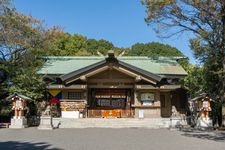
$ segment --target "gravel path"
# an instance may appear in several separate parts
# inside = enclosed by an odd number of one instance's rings
[[[24,129],[0,129],[0,150],[5,150],[9,149],[16,150],[16,149],[21,150],[27,149],[32,150],[43,150],[52,149],[59,150],[63,149],[70,150],[221,150],[225,149],[225,132],[217,131],[208,132],[204,131],[195,131],[191,130],[181,131],[172,131],[165,129],[154,129],[134,128],[116,129],[98,128],[76,129],[56,129],[52,131],[46,130],[37,130],[37,128],[28,128]]]

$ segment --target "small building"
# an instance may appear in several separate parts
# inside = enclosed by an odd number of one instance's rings
[[[197,114],[197,120],[198,118],[196,126],[202,128],[207,128],[212,127],[212,118],[210,118],[209,114],[212,110],[211,106],[212,100],[208,95],[209,94],[203,93],[201,95],[192,99],[191,99],[189,103],[190,103],[191,109],[193,111]]]
[[[14,111],[14,115],[12,119],[11,117],[11,126],[10,124],[9,128],[23,128],[27,127],[27,118],[25,118],[25,113],[24,113],[26,108],[27,102],[28,101],[32,101],[32,99],[23,95],[21,95],[16,93],[14,94],[13,94],[7,97],[6,100],[8,100],[12,102],[12,110]]]
[[[212,99],[205,93],[201,93],[203,94],[199,94],[201,95],[190,100],[189,104],[190,102],[190,105],[194,108],[192,109],[196,109],[195,111],[197,112],[199,117],[206,119],[210,118],[209,117],[209,113],[212,109],[211,110],[211,105]]]
[[[49,82],[48,86],[46,87],[50,96],[49,100],[58,104],[61,110],[61,117],[64,118],[152,118],[171,117],[171,106],[175,106],[177,110],[180,114],[186,114],[187,102],[186,89],[179,84],[181,79],[183,79],[188,73],[181,67],[177,61],[178,57],[153,57],[138,57],[124,56],[116,57],[113,52],[109,52],[107,57],[45,57],[46,61],[43,67],[39,70],[38,74],[44,75],[45,80]]]

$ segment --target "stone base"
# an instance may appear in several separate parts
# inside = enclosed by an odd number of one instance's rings
[[[172,117],[174,118],[170,118],[170,129],[179,129],[183,126],[181,122],[182,122],[182,119],[178,117]]]
[[[201,118],[197,121],[197,123],[196,127],[199,128],[204,129],[208,129],[213,128],[212,120],[208,118],[209,119]]]
[[[72,118],[76,119],[80,118],[80,112],[78,111],[61,111],[61,115],[63,115],[60,117],[65,118]]]
[[[24,117],[20,118],[12,118],[11,121],[11,126],[10,124],[9,128],[16,128],[17,129],[22,128],[26,128],[27,126],[27,119]]]
[[[40,119],[40,126],[39,124],[38,129],[43,130],[53,130],[52,119],[52,117],[48,116],[42,116]]]
[[[225,119],[223,119],[222,124],[223,127],[225,127]]]

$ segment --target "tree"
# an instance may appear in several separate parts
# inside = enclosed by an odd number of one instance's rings
[[[53,28],[47,30],[44,34],[44,39],[42,45],[44,46],[39,50],[41,51],[36,51],[39,55],[54,56],[81,56],[100,55],[97,53],[100,53],[107,56],[107,52],[112,49],[119,53],[122,49],[114,47],[114,46],[111,42],[101,39],[102,40],[91,39],[87,39],[87,37],[82,35],[76,34],[70,35],[72,34],[66,33],[61,29],[57,27],[53,27]]]
[[[146,9],[147,15],[146,22],[151,26],[158,32],[165,37],[170,37],[177,34],[185,32],[192,32],[194,35],[196,37],[190,40],[191,47],[195,54],[196,58],[202,61],[204,69],[205,69],[207,76],[214,76],[213,80],[206,80],[211,86],[206,88],[210,91],[213,91],[212,95],[217,95],[222,100],[225,106],[225,1],[223,0],[157,0],[143,0],[142,2]],[[223,116],[225,120],[225,108],[225,107],[224,105]]]
[[[202,67],[201,66],[193,65],[189,64],[191,65],[188,65],[188,69],[187,67],[186,69],[188,73],[188,76],[184,79],[184,83],[185,87],[188,87],[190,96],[192,97],[190,98],[193,98],[197,96],[202,93],[203,93],[204,89],[205,82],[203,81],[205,81],[203,77],[204,75],[204,71]]]
[[[45,32],[46,32],[42,26],[42,21],[29,16],[24,15],[16,11],[10,0],[0,0],[0,68],[1,72],[0,95],[0,113],[1,117],[3,116],[10,117],[11,107],[9,104],[2,101],[8,95],[16,92],[30,97],[37,102],[39,100],[43,100],[44,92],[45,87],[41,77],[36,74],[37,69],[43,62],[37,59],[40,54],[42,48],[44,47],[43,42],[46,41]]]
[[[68,40],[67,40],[70,36],[70,34],[64,32],[60,27],[55,26],[51,28],[46,30],[45,31],[42,36],[43,36],[43,40],[42,41],[41,46],[40,48],[33,51],[34,54],[38,56],[59,56],[63,54],[61,53],[65,53],[65,45]]]
[[[84,36],[76,34],[72,35],[71,35],[66,39],[65,44],[65,49],[63,54],[61,55],[72,56],[76,56],[77,54],[77,52],[78,54],[81,49],[83,52],[86,47],[86,42],[87,38]]]
[[[26,16],[17,12],[10,3],[10,1],[6,0],[1,0],[0,3],[0,58],[2,61],[14,61],[18,60],[21,55],[25,54],[27,50],[36,47],[40,44],[41,28],[41,23],[39,20],[35,19],[30,16]]]
[[[97,53],[99,52],[103,54],[103,55],[107,55],[107,52],[110,50],[115,49],[114,45],[110,42],[106,40],[101,39],[101,40],[92,39],[88,39],[87,42],[87,51],[91,53],[93,55],[98,55]]]
[[[169,45],[165,45],[157,42],[152,42],[150,43],[137,43],[133,45],[132,46],[130,50],[128,51],[128,55],[135,56],[167,56],[165,57],[174,56],[184,56],[178,49],[173,47]]]
[[[32,98],[37,99],[41,99],[43,96],[39,82],[40,77],[37,77],[35,72],[40,65],[41,64],[39,60],[36,60],[36,51],[41,48],[44,40],[45,40],[43,34],[45,32],[40,21],[30,16],[28,16],[18,13],[9,0],[0,0],[0,61],[0,69],[6,71],[8,77],[6,81],[1,83],[0,86],[1,89],[10,93],[15,92],[20,92],[20,94],[24,94]],[[34,90],[35,85],[36,89]]]

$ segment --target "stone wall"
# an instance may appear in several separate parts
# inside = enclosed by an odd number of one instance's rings
[[[144,115],[144,118],[160,118],[161,116],[161,112],[160,107],[156,108],[154,108],[148,107],[150,108],[146,108],[142,107],[144,108],[135,108],[135,118],[139,118],[139,116],[141,112],[139,111],[143,111]]]

